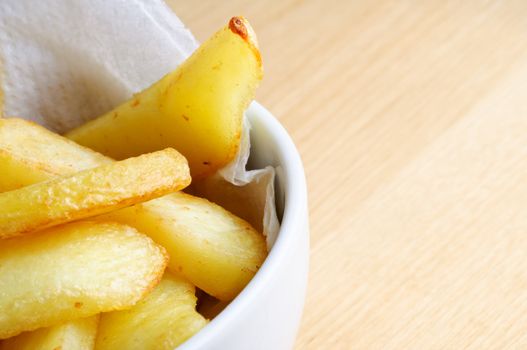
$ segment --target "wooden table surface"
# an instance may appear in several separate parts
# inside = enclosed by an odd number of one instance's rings
[[[309,0],[265,1],[174,1],[170,4],[200,40],[204,40],[233,15],[244,14],[253,25],[259,37],[266,73],[257,97],[289,130],[303,157],[309,189],[311,233],[311,261],[308,296],[296,349],[527,349],[527,1],[513,1],[340,1]]]

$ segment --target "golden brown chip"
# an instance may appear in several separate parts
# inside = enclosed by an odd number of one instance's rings
[[[241,17],[234,17],[230,23],[205,42],[184,62],[174,71],[168,74],[159,81],[120,106],[98,118],[68,133],[67,137],[83,145],[116,159],[121,159],[169,147],[175,148],[187,158],[194,178],[210,175],[230,162],[234,157],[239,147],[242,130],[243,114],[254,96],[256,88],[262,77],[262,64],[255,35],[247,21]]]
[[[11,337],[23,332],[97,314],[101,312],[122,309],[132,306],[156,285],[162,276],[168,259],[165,250],[157,245],[149,238],[130,227],[114,223],[77,222],[53,228],[31,235],[0,241],[0,339]]]
[[[105,213],[151,199],[186,187],[190,182],[188,167],[184,157],[171,148],[133,158],[108,164],[97,168],[84,171],[65,177],[42,182],[12,191],[0,193],[0,238],[5,238],[50,227],[64,223]]]
[[[102,313],[96,341],[96,349],[101,350],[112,350],[116,349],[139,350],[155,349],[162,350],[171,350],[175,348],[206,325],[208,321],[195,310],[196,304],[195,290],[193,285],[174,275],[166,274],[156,288],[145,298],[130,309],[112,312]]]

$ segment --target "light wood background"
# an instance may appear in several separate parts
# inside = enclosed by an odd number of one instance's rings
[[[233,15],[243,14],[251,21],[259,37],[266,75],[257,98],[281,120],[295,141],[304,159],[309,191],[311,223],[311,261],[309,291],[296,349],[527,349],[527,1],[342,1],[338,0],[236,1],[174,1],[169,3],[200,40],[204,40]]]

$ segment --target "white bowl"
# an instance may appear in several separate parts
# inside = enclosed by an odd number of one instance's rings
[[[304,303],[307,282],[309,251],[309,236],[306,185],[301,159],[289,135],[272,114],[255,101],[246,113],[252,125],[251,136],[251,164],[257,167],[271,165],[278,168],[276,188],[278,215],[282,216],[280,232],[276,241],[263,265],[249,284],[227,307],[202,330],[178,348],[180,350],[202,350],[206,349],[237,350],[260,349],[271,350],[292,349],[297,333]]]

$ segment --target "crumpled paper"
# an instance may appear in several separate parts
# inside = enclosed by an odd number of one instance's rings
[[[27,0],[2,0],[0,4],[0,79],[3,98],[3,116],[15,116],[32,120],[57,132],[63,133],[100,115],[118,105],[174,69],[197,48],[198,44],[190,32],[162,0],[100,0],[80,1],[58,0],[37,1]],[[196,193],[209,198],[247,220],[266,235],[269,250],[274,242],[279,228],[274,201],[274,170],[271,166],[260,170],[245,171],[250,150],[249,123],[245,120],[242,146],[235,160],[213,177],[197,184],[191,189]]]

